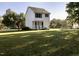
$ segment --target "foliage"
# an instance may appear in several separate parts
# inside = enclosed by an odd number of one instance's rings
[[[32,30],[28,27],[22,27],[22,30]]]
[[[66,10],[68,14],[67,19],[68,20],[70,21],[68,22],[72,24],[72,27],[75,22],[79,24],[79,2],[69,2],[66,7]]]
[[[21,25],[25,24],[22,22],[26,19],[25,18],[23,13],[18,14],[10,9],[7,9],[6,12],[7,13],[3,15],[4,20],[2,21],[7,27],[14,28],[19,28],[17,29],[21,28]]]
[[[23,13],[20,13],[17,17],[18,21],[17,19],[16,24],[19,30],[20,27],[21,28],[25,27],[24,26],[25,16]]]
[[[65,20],[56,19],[52,19],[50,22],[50,27],[53,28],[65,28],[66,26],[67,25]]]
[[[0,30],[3,30],[1,29],[5,28],[4,24],[0,23]]]
[[[8,27],[14,27],[14,25],[16,18],[16,13],[12,11],[8,12],[7,11],[10,10],[9,8],[8,10],[6,10],[6,15],[5,13],[3,16],[4,20],[2,22]]]

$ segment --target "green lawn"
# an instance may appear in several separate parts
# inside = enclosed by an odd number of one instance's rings
[[[79,30],[39,30],[37,31],[21,31],[21,33],[17,32],[18,33],[12,32],[8,32],[11,34],[1,33],[0,34],[0,55],[11,56],[42,56],[40,55],[45,56],[58,56],[62,55],[66,56],[71,55],[79,55]]]

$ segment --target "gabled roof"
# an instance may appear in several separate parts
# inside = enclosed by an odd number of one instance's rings
[[[42,8],[33,7],[29,7],[27,8],[31,8],[34,13],[41,13],[50,14],[48,11]]]

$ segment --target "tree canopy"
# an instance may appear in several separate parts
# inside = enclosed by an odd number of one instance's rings
[[[67,19],[68,21],[69,19],[69,22],[73,25],[75,22],[79,24],[79,2],[69,2],[66,6],[66,10],[68,14]]]
[[[1,22],[5,23],[3,24],[10,28],[21,28],[21,24],[23,26],[24,25],[23,21],[24,23],[25,17],[24,13],[22,13],[18,14],[10,9],[7,9],[5,14],[3,16],[4,20]]]
[[[55,18],[51,20],[50,23],[50,27],[53,28],[65,28],[67,24],[66,21],[67,20],[55,19]]]

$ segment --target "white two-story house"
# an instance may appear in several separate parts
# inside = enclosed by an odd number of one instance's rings
[[[25,25],[25,26],[30,28],[33,29],[45,29],[43,28],[49,29],[50,17],[50,13],[44,9],[42,8],[32,7],[28,7],[26,12]]]

